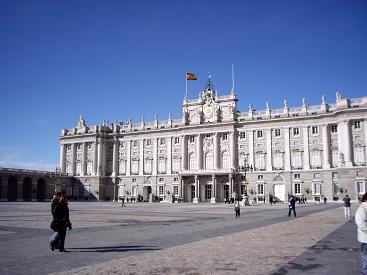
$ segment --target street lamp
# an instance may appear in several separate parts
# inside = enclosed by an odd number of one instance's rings
[[[248,206],[250,205],[249,203],[247,191],[247,183],[248,185],[247,176],[247,172],[252,172],[253,170],[253,166],[248,164],[248,159],[246,158],[245,157],[243,165],[239,166],[238,168],[238,172],[241,176],[242,174],[244,184],[243,200],[243,204],[244,206]]]

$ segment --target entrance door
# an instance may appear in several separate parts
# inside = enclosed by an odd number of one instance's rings
[[[281,183],[276,183],[278,184],[274,184],[274,196],[280,200],[280,201],[284,201],[285,197],[285,185]]]
[[[223,192],[224,196],[224,201],[228,201],[229,197],[230,197],[229,194],[229,185],[224,184],[226,185],[223,186],[224,194]]]
[[[149,196],[152,192],[152,187],[150,186],[144,186],[143,189],[143,200],[145,201],[149,201]]]

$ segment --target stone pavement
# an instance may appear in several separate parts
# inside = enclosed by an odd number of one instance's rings
[[[338,207],[297,218],[290,218],[283,222],[212,238],[176,246],[161,250],[118,259],[94,265],[69,270],[60,274],[358,274],[359,263],[358,258],[358,244],[355,238],[356,230],[353,222],[345,222],[341,217],[342,209]]]

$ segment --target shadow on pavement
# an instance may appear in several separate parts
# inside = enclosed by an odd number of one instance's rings
[[[68,248],[68,251],[71,252],[118,252],[135,251],[154,250],[160,250],[162,249],[155,246],[143,246],[137,245],[135,246],[113,246],[93,247],[72,247]]]
[[[359,247],[360,245],[357,240],[357,229],[355,223],[353,222],[347,222],[322,240],[321,240],[314,245],[310,247],[302,254],[276,271],[271,275],[292,274],[301,274],[305,273],[310,274],[359,274],[360,261],[359,256]]]

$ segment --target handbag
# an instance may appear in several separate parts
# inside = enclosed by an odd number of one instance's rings
[[[54,232],[55,230],[55,232],[59,230],[60,226],[60,221],[53,219],[51,222],[50,227]]]

